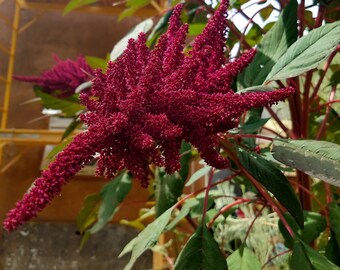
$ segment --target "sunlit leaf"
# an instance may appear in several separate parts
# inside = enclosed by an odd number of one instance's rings
[[[228,265],[228,269],[231,270],[261,270],[261,265],[258,259],[254,253],[248,248],[242,245],[239,249],[232,253],[227,259]]]

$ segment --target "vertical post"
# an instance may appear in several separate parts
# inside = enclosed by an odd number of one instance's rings
[[[9,107],[11,90],[12,83],[12,79],[14,67],[15,56],[19,26],[20,18],[20,6],[17,0],[15,2],[15,11],[13,20],[13,24],[11,42],[10,52],[9,57],[7,73],[7,77],[5,83],[5,88],[3,110],[1,119],[1,123],[0,127],[3,129],[6,128],[7,124]]]

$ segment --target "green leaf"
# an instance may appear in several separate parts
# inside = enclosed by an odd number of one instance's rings
[[[310,264],[314,267],[311,269],[320,270],[338,270],[340,269],[339,267],[335,265],[324,256],[320,254],[309,246],[302,242],[301,241],[304,250],[310,262]],[[302,268],[298,269],[301,270],[301,269]]]
[[[324,256],[320,254],[316,251],[300,240],[296,240],[294,243],[293,254],[292,256],[291,267],[292,270],[319,270],[339,270],[340,268],[335,265]]]
[[[272,163],[268,161],[259,155],[255,153],[246,151],[240,147],[238,150],[238,156],[241,163],[255,179],[268,189],[287,210],[294,218],[302,229],[303,227],[303,213],[301,205],[297,197],[288,181],[281,171],[275,167]]]
[[[295,241],[293,247],[293,252],[291,260],[291,269],[294,270],[312,270],[310,263],[306,255],[302,245],[300,242],[301,241]]]
[[[105,72],[107,68],[107,63],[109,62],[105,59],[100,58],[96,57],[87,56],[85,57],[86,61],[91,68],[96,69],[98,68],[102,69],[103,72]]]
[[[85,108],[84,106],[70,99],[60,99],[52,96],[43,92],[37,87],[35,87],[34,90],[36,96],[41,98],[42,103],[45,108],[50,109],[61,110],[65,116],[74,116],[79,112],[84,110]]]
[[[255,118],[251,118],[244,124],[239,127],[243,132],[244,133],[250,133],[257,132],[261,127],[267,123],[270,118],[266,118],[262,119],[263,118],[257,119]]]
[[[89,195],[85,198],[84,202],[83,207],[77,217],[77,227],[81,234],[82,233],[83,233],[91,226],[96,222],[100,203],[102,200],[101,194],[100,193],[96,193],[96,194]]]
[[[46,159],[50,160],[54,159],[55,156],[65,148],[66,148],[69,143],[73,140],[73,137],[69,137],[67,138],[54,147],[49,153],[46,158]]]
[[[127,17],[131,16],[132,15],[138,10],[146,6],[150,3],[150,0],[127,0],[126,3],[127,10],[126,8],[119,16],[118,21],[120,21]]]
[[[262,29],[258,24],[254,23],[253,24],[251,28],[248,32],[245,37],[245,39],[250,46],[252,47],[256,45],[257,44],[259,44],[262,38]]]
[[[206,175],[210,172],[212,167],[210,166],[206,166],[198,170],[193,174],[192,175],[189,179],[187,183],[186,182],[185,186],[187,186],[187,187],[191,185],[197,181],[201,178]]]
[[[280,58],[273,67],[271,71],[265,79],[266,82],[273,80],[281,80],[299,75],[305,72],[315,68],[331,54],[340,43],[340,22],[336,22],[327,24],[313,30],[305,36],[296,41]]]
[[[226,260],[220,250],[218,245],[209,231],[205,225],[201,225],[190,238],[176,260],[175,270],[196,270],[200,269],[205,270],[224,270],[228,269]]]
[[[325,255],[327,258],[329,260],[338,266],[340,266],[340,250],[336,240],[335,235],[333,231],[331,231],[331,235],[325,250]]]
[[[76,116],[73,120],[68,126],[63,134],[61,139],[62,141],[68,137],[68,136],[72,134],[72,132],[76,130],[78,128],[82,126],[83,122],[77,117]]]
[[[304,228],[300,229],[294,220],[292,216],[288,213],[283,213],[286,220],[295,234],[297,236],[306,243],[309,244],[318,237],[319,237],[321,233],[325,230],[327,225],[325,218],[321,214],[313,212],[304,211],[303,215],[304,221]],[[279,228],[286,241],[287,246],[292,247],[294,240],[288,232],[283,224],[280,219],[279,224]]]
[[[164,168],[156,168],[155,173],[156,186],[155,190],[156,204],[156,217],[160,216],[164,212],[171,207],[176,203],[178,198],[182,193],[184,186],[184,184],[189,172],[189,161],[191,157],[191,146],[183,141],[182,143],[181,152],[182,154],[180,162],[181,163],[181,167],[180,171],[175,173],[171,175],[166,174]]]
[[[174,219],[170,222],[166,228],[166,230],[171,230],[184,218],[188,215],[191,209],[199,204],[199,202],[198,200],[194,198],[189,198],[191,199],[186,200],[183,206],[180,211]]]
[[[243,246],[241,246],[241,247],[230,255],[227,259],[228,265],[228,269],[231,270],[261,270],[261,265],[258,259],[254,253],[248,248]]]
[[[66,6],[64,9],[63,14],[64,15],[65,15],[74,10],[83,6],[92,4],[93,3],[100,1],[98,0],[71,0]]]
[[[194,23],[196,24],[190,24],[189,30],[188,34],[192,36],[196,36],[202,33],[203,29],[205,28],[206,24],[200,24]]]
[[[333,202],[329,204],[329,211],[330,211],[329,215],[331,226],[332,231],[336,240],[338,248],[340,245],[340,207],[334,202]]]
[[[240,89],[256,85],[261,85],[277,60],[285,53],[289,46],[295,42],[298,36],[297,29],[297,4],[296,0],[291,0],[279,17],[277,21],[274,25],[264,36],[258,46],[257,53],[254,59],[250,64],[238,77],[238,84],[240,85]]]
[[[274,9],[272,5],[271,4],[266,7],[260,10],[260,15],[261,17],[264,21],[268,19],[271,14],[273,10]]]
[[[132,186],[132,178],[129,174],[125,173],[121,173],[120,175],[112,180],[107,184],[103,187],[100,193],[102,200],[102,202],[99,208],[98,214],[98,218],[97,222],[93,225],[89,231],[91,234],[95,233],[100,230],[110,221],[117,210],[118,205],[123,201],[129,192]]]
[[[161,234],[165,228],[169,221],[173,208],[170,208],[146,227],[145,229],[138,234],[138,236],[130,241],[119,256],[119,258],[125,254],[128,248],[132,250],[132,254],[129,263],[125,266],[124,270],[130,270],[137,259],[141,254],[149,248],[156,244]]]
[[[275,140],[273,148],[273,157],[284,164],[302,171],[311,176],[320,179],[336,186],[340,186],[340,146],[331,142],[311,140]]]

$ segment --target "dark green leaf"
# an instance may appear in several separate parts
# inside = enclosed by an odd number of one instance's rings
[[[315,68],[331,54],[340,43],[340,22],[336,22],[327,24],[313,30],[305,36],[296,41],[280,58],[273,67],[271,71],[266,78],[265,81],[277,80],[281,80],[299,75],[305,72]]]
[[[175,270],[196,270],[200,269],[205,270],[224,270],[228,269],[226,260],[220,250],[218,245],[209,231],[205,225],[200,225],[188,241],[176,260]]]
[[[125,173],[121,173],[120,175],[112,180],[107,184],[103,187],[100,193],[102,200],[102,202],[99,208],[98,218],[97,222],[93,225],[89,231],[91,234],[95,233],[100,230],[110,221],[117,210],[118,205],[124,200],[126,196],[129,192],[132,186],[132,178],[129,174]]]
[[[320,213],[310,212],[304,211],[303,215],[304,221],[304,228],[300,229],[294,220],[292,216],[288,213],[283,213],[286,220],[297,237],[298,236],[302,240],[308,244],[309,244],[318,237],[325,230],[327,225],[324,217]],[[288,232],[283,224],[280,219],[279,224],[279,228],[286,241],[287,246],[291,247],[294,241]]]
[[[297,222],[302,229],[303,226],[303,214],[301,205],[297,197],[288,181],[281,171],[276,168],[273,164],[257,154],[246,151],[240,147],[238,150],[238,156],[242,164],[254,178],[270,191],[286,209],[290,212]]]
[[[244,133],[250,133],[257,132],[261,127],[267,123],[270,118],[266,118],[264,119],[260,118],[260,119],[251,118],[244,124],[239,127],[243,132]]]
[[[65,113],[65,116],[74,116],[79,112],[84,110],[85,108],[84,106],[70,99],[60,99],[52,96],[43,92],[38,88],[36,87],[34,90],[36,96],[41,98],[42,103],[45,108],[50,109],[61,110],[64,115]]]
[[[340,186],[340,146],[331,142],[311,140],[274,140],[273,157],[279,161],[287,165],[302,171],[311,176],[318,178],[336,186]]]
[[[165,228],[169,221],[173,208],[170,208],[146,227],[145,229],[138,234],[138,236],[130,241],[119,256],[120,257],[126,253],[126,250],[132,249],[132,254],[129,262],[123,270],[130,270],[137,259],[141,254],[149,248],[156,244],[161,234]]]
[[[96,222],[100,203],[102,200],[101,193],[97,193],[87,196],[84,201],[83,207],[77,217],[77,227],[81,234],[82,233],[83,233],[91,226]]]
[[[181,152],[182,154],[180,162],[181,163],[181,167],[180,171],[172,175],[165,174],[164,168],[156,168],[155,178],[156,180],[156,187],[155,191],[156,203],[156,217],[160,216],[164,212],[171,207],[176,203],[178,198],[182,193],[184,186],[184,184],[189,172],[189,161],[191,157],[191,146],[183,141],[182,143]]]
[[[291,269],[294,270],[313,270],[311,267],[310,262],[307,257],[304,250],[302,244],[301,245],[300,241],[295,241],[293,247],[293,252],[291,260]]]
[[[63,14],[64,15],[65,15],[74,10],[83,6],[92,4],[93,3],[100,1],[98,0],[70,0],[69,2],[64,9]]]
[[[329,211],[330,211],[329,215],[331,226],[332,231],[334,234],[337,244],[338,248],[340,245],[340,207],[334,202],[333,202],[329,204]]]
[[[250,46],[252,47],[256,45],[257,44],[259,44],[262,38],[262,28],[258,25],[254,23],[253,24],[251,28],[248,32],[245,37],[245,39]]]
[[[73,119],[73,120],[68,126],[63,134],[61,139],[62,141],[68,137],[68,136],[72,134],[72,132],[76,130],[78,128],[82,126],[83,122],[77,117]]]
[[[297,30],[297,4],[296,0],[291,0],[289,3],[281,14],[274,26],[272,27],[262,39],[261,43],[258,45],[257,54],[252,62],[238,77],[238,84],[241,86],[240,89],[256,85],[261,85],[277,60],[285,53],[288,47],[296,41],[298,35]]]
[[[340,266],[340,252],[335,235],[333,231],[331,231],[331,236],[326,247],[325,254],[326,258],[338,266]]]
[[[254,253],[248,248],[243,246],[241,246],[241,247],[230,255],[227,259],[228,265],[228,269],[231,270],[261,270],[261,265],[258,259]]]

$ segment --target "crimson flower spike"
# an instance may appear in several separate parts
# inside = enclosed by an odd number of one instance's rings
[[[80,170],[82,166],[96,154],[98,160],[97,173],[110,178],[123,168],[127,169],[140,181],[143,188],[148,186],[149,167],[151,163],[165,167],[167,173],[171,174],[180,169],[179,154],[181,141],[184,140],[196,147],[205,161],[216,168],[225,168],[229,166],[229,161],[215,150],[217,142],[213,139],[217,133],[226,131],[237,126],[239,115],[254,107],[267,106],[284,99],[292,93],[294,89],[288,88],[270,92],[250,92],[242,94],[234,93],[230,87],[234,77],[252,61],[256,50],[250,50],[234,61],[227,64],[225,53],[226,20],[228,1],[222,0],[218,9],[208,23],[203,33],[196,38],[192,49],[186,56],[183,52],[188,25],[180,22],[182,5],[177,5],[173,12],[168,30],[161,38],[153,50],[149,50],[145,44],[146,36],[142,32],[137,40],[130,40],[122,56],[115,62],[109,62],[106,75],[97,69],[91,92],[82,93],[81,99],[89,111],[81,116],[82,120],[88,124],[88,130],[78,135],[56,158],[35,182],[33,187],[7,216],[3,226],[10,231],[32,218],[50,202],[52,198],[60,193],[63,185]]]
[[[76,88],[83,83],[88,81],[92,79],[92,75],[94,75],[94,71],[86,62],[85,58],[82,56],[78,57],[75,61],[69,59],[65,60],[60,60],[56,55],[52,55],[56,63],[51,70],[44,71],[40,76],[13,76],[14,79],[31,83],[38,86],[42,86],[42,91],[56,97],[61,98],[66,98],[72,96],[75,92]]]

